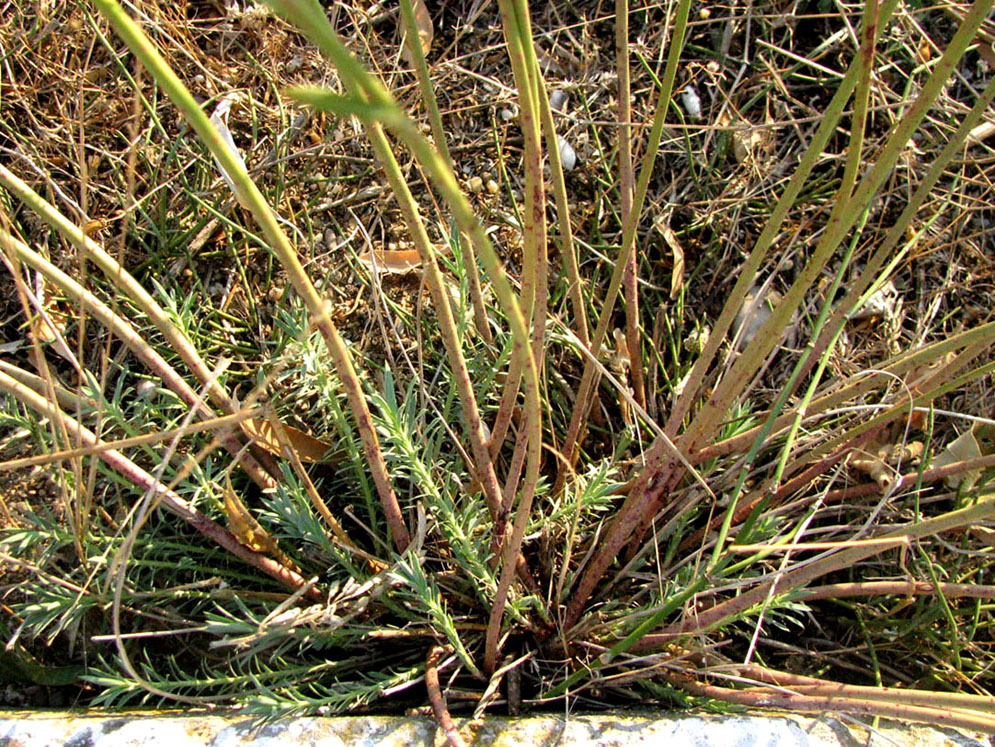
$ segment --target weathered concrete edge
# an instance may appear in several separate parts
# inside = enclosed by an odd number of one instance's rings
[[[714,745],[761,747],[765,744],[792,747],[853,747],[872,745],[900,745],[904,747],[993,747],[995,741],[978,733],[889,723],[872,730],[829,716],[811,718],[790,714],[741,715],[679,714],[644,716],[620,715],[548,716],[511,719],[493,717],[474,722],[458,721],[466,742],[491,747],[515,747],[558,744],[632,747],[637,744]],[[171,747],[276,747],[280,745],[335,747],[342,745],[442,745],[444,740],[431,719],[408,717],[295,718],[261,725],[246,716],[133,714],[88,716],[75,713],[0,713],[0,747],[139,747],[165,744]]]

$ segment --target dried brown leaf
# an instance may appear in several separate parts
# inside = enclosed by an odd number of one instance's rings
[[[288,445],[293,449],[302,462],[315,463],[330,461],[328,454],[333,447],[328,442],[321,440],[290,426],[282,425],[288,441]],[[283,453],[280,440],[273,425],[266,419],[246,419],[242,424],[244,431],[261,447],[275,456],[282,457]]]
[[[658,227],[666,243],[673,253],[673,267],[671,277],[670,295],[671,299],[676,299],[683,285],[684,279],[685,257],[683,248],[675,232],[668,226],[661,224]]]
[[[366,252],[358,256],[358,260],[371,269],[381,273],[404,274],[421,270],[421,258],[416,250],[377,250],[372,253]]]
[[[226,478],[224,490],[224,505],[228,523],[228,528],[239,541],[254,551],[274,555],[280,552],[275,541],[251,514],[249,510],[233,490],[230,481]]]
[[[968,429],[951,443],[933,459],[933,467],[942,467],[964,461],[968,461],[981,458],[983,454],[972,429]],[[945,477],[945,483],[949,488],[954,489],[961,487],[965,490],[970,490],[981,474],[982,470],[978,469],[963,472]]]
[[[244,545],[257,552],[266,554],[274,558],[286,567],[295,571],[299,570],[292,560],[283,553],[276,542],[259,523],[234,491],[229,480],[226,475],[224,490],[224,506],[228,522],[228,528],[237,539]]]
[[[427,56],[430,50],[434,37],[434,29],[431,17],[424,0],[412,0],[415,23],[418,33],[422,54]],[[407,45],[407,40],[405,40],[405,45],[402,51],[402,58],[409,66],[413,66],[414,62],[410,50]]]

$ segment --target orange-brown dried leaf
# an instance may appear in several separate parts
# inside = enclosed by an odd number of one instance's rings
[[[424,0],[412,0],[415,24],[418,32],[418,36],[423,56],[427,56],[430,50],[434,37],[434,29],[431,17]],[[414,66],[414,62],[406,41],[402,54],[402,59],[410,66]]]
[[[376,250],[372,253],[366,252],[358,256],[358,260],[369,268],[380,273],[404,274],[421,270],[422,265],[420,256],[417,250]]]
[[[254,517],[232,488],[230,481],[226,476],[224,491],[224,505],[229,529],[240,542],[254,551],[268,555],[274,558],[287,568],[297,571],[297,566],[280,549],[277,543],[259,523]]]
[[[291,426],[281,425],[288,442],[288,446],[294,450],[301,461],[309,463],[317,463],[330,461],[329,453],[333,446],[327,442],[312,436]],[[266,419],[247,419],[241,423],[245,433],[264,449],[277,457],[283,457],[283,452],[280,440],[273,425]]]

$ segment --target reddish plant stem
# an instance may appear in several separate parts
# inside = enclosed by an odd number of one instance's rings
[[[795,689],[805,688],[806,695],[831,693],[851,697],[865,697],[870,700],[889,702],[896,702],[912,705],[938,707],[940,701],[953,708],[970,710],[995,711],[995,697],[953,692],[938,692],[901,688],[853,685],[838,683],[833,681],[771,669],[756,664],[740,665],[735,668],[739,675],[765,683]]]
[[[541,127],[534,88],[542,83],[532,80],[529,74],[526,51],[520,45],[532,43],[531,39],[527,40],[508,39],[519,21],[511,8],[501,4],[500,11],[516,86],[519,92],[519,122],[524,142],[525,192],[525,204],[522,212],[523,234],[521,288],[521,304],[533,331],[531,335],[533,354],[538,371],[542,371],[544,352],[544,335],[548,294],[548,269],[545,185],[542,170]],[[506,383],[492,429],[490,451],[492,458],[496,457],[504,443],[516,404],[522,377],[524,359],[513,354]]]
[[[877,701],[864,697],[843,697],[833,694],[800,694],[757,688],[738,690],[703,683],[684,674],[665,673],[664,677],[674,685],[689,693],[750,707],[762,707],[779,708],[799,712],[813,712],[836,711],[928,723],[933,725],[973,729],[987,733],[995,733],[995,725],[990,714],[949,708],[935,708],[883,701]],[[846,686],[836,685],[837,690],[846,691]]]
[[[440,646],[435,646],[430,649],[426,661],[425,679],[429,698],[436,720],[444,732],[450,747],[466,747],[466,743],[459,733],[458,729],[449,712],[441,689],[438,668],[439,663],[446,651]]]
[[[630,557],[651,525],[654,518],[682,477],[684,468],[676,459],[664,460],[664,446],[658,439],[647,453],[643,471],[632,484],[628,497],[606,533],[600,548],[588,565],[568,605],[563,625],[567,630],[576,623],[588,599],[623,547],[628,544]],[[824,458],[784,484],[771,497],[772,504],[776,504],[809,482],[837,462],[853,449],[874,437],[886,423],[882,422],[877,427],[862,433],[838,450],[834,456]],[[827,501],[872,494],[881,490],[875,482],[867,485],[844,489],[847,493],[832,491],[826,497]],[[734,517],[734,523],[741,523],[765,496],[759,491],[740,505]],[[707,529],[701,529],[682,543],[682,549],[686,550],[700,543],[706,531],[712,530],[723,521],[721,516],[712,520]],[[975,467],[957,467],[952,465],[935,470],[953,470],[935,473],[937,478]],[[913,484],[920,476],[916,473],[903,476],[901,488]],[[705,451],[686,455],[692,464],[699,464],[705,455]],[[923,473],[933,479],[934,469]]]
[[[935,594],[939,593],[948,598],[956,598],[961,597],[983,599],[995,599],[995,586],[987,585],[944,583],[937,585],[929,582],[910,580],[906,581],[883,581],[830,584],[809,588],[804,591],[804,601],[810,601],[824,599],[837,599],[866,596],[889,595],[910,597]]]
[[[801,588],[817,578],[844,568],[852,567],[861,561],[878,554],[888,547],[887,542],[852,546],[808,564],[782,574],[704,610],[697,611],[666,627],[657,636],[686,633],[692,630],[704,631],[742,614],[754,605],[763,603],[769,593],[771,584],[777,582],[779,593],[785,594],[792,590]],[[875,539],[882,540],[903,538],[910,541],[949,531],[962,529],[980,521],[989,520],[995,513],[995,501],[982,501],[977,504],[898,527],[886,527],[887,531],[876,535]]]
[[[911,580],[902,581],[877,581],[838,583],[806,588],[799,596],[799,601],[807,602],[828,599],[838,599],[875,596],[897,596],[906,597],[939,594],[950,598],[995,599],[995,586],[971,584],[941,583],[938,586],[930,582]],[[647,634],[631,648],[631,652],[646,652],[665,649],[673,646],[675,638],[680,634],[671,633]],[[826,681],[804,678],[813,682],[824,682]]]
[[[588,564],[567,606],[562,626],[568,631],[578,620],[588,599],[644,515],[646,506],[659,504],[670,491],[670,483],[675,473],[679,479],[682,474],[680,462],[675,457],[665,458],[663,439],[658,439],[646,454],[644,468],[633,484],[629,494],[610,525],[597,551]]]
[[[628,224],[632,207],[634,183],[631,143],[631,128],[632,114],[628,49],[628,0],[616,0],[616,63],[618,75],[619,169],[620,215],[623,227]],[[635,249],[629,253],[623,278],[623,284],[626,309],[626,345],[628,349],[630,378],[634,399],[644,410],[646,405],[639,318],[638,273],[638,253]]]
[[[977,469],[985,469],[995,466],[995,455],[987,456],[926,470],[907,473],[899,478],[898,490],[913,487],[920,482],[929,483],[937,481],[949,476]],[[853,444],[840,452],[835,456],[822,461],[786,483],[770,497],[772,507],[780,504],[784,499],[809,482],[816,475],[809,475],[811,471],[821,466],[823,472],[837,462],[859,444]],[[824,496],[823,501],[826,505],[881,493],[881,488],[876,481],[830,491]],[[721,522],[721,516],[712,520],[707,528],[700,529],[681,543],[680,550],[685,551],[700,544],[707,531],[713,531]],[[746,501],[737,511],[732,525],[741,524],[764,497],[762,493],[755,493],[751,500]]]
[[[485,635],[484,671],[491,673],[496,669],[501,637],[500,633],[508,594],[519,567],[518,562],[539,477],[542,452],[542,432],[541,377],[548,296],[548,270],[544,184],[541,159],[540,124],[535,115],[538,101],[539,76],[527,3],[510,0],[499,0],[499,9],[521,107],[520,121],[525,142],[526,204],[524,215],[522,302],[526,325],[532,325],[528,340],[523,340],[519,330],[512,348],[512,360],[527,376],[524,381],[525,401],[522,436],[527,442],[526,468],[519,491],[509,479],[505,493],[519,496],[511,535],[506,535],[501,555],[501,568]]]
[[[654,518],[683,477],[685,469],[677,457],[666,458],[665,444],[659,438],[646,454],[644,468],[632,485],[629,495],[610,526],[598,550],[589,563],[568,605],[563,625],[567,630],[576,623],[587,601],[602,578],[627,543],[630,555],[647,532]],[[811,480],[834,463],[827,460],[818,462],[782,487],[777,493],[796,490],[807,480]],[[737,516],[748,516],[754,505],[763,497],[759,496],[740,507]],[[862,434],[846,448],[852,448],[867,439],[876,431]],[[688,461],[693,465],[702,462],[698,454],[687,454]],[[700,544],[703,530],[692,537]],[[847,450],[841,449],[835,458],[842,458]],[[712,520],[721,524],[723,516]],[[690,539],[683,544],[689,546]]]
[[[769,509],[777,506],[788,496],[807,485],[843,459],[854,449],[858,448],[870,440],[880,431],[876,430],[862,434],[829,456],[819,460],[786,482],[772,494],[764,489],[753,491],[741,502],[734,515],[731,526],[736,526],[745,520],[762,500],[769,499]],[[718,528],[724,517],[720,515],[712,519],[707,526],[696,531],[681,543],[680,550],[685,551],[700,545],[707,533]]]
[[[916,471],[907,473],[900,477],[898,486],[899,490],[915,486],[920,480],[924,483],[931,483],[955,475],[975,470],[982,470],[995,467],[995,455],[989,455],[969,460],[961,461],[941,467],[930,468],[921,472]],[[881,493],[881,487],[875,482],[863,484],[831,491],[826,494],[825,502],[830,503]]]

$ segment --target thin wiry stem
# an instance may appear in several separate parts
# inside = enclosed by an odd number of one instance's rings
[[[845,200],[851,197],[862,160],[864,139],[867,122],[867,112],[871,86],[871,78],[878,32],[878,0],[869,0],[865,4],[861,29],[860,46],[858,57],[858,78],[854,96],[854,108],[852,119],[851,135],[838,200]]]
[[[769,707],[801,712],[813,712],[838,711],[905,720],[920,721],[936,725],[951,726],[977,730],[989,733],[995,733],[990,714],[964,711],[953,708],[940,708],[884,702],[866,697],[847,697],[848,687],[834,684],[827,686],[830,692],[809,694],[797,691],[797,686],[790,689],[769,687],[740,690],[703,683],[685,674],[667,673],[665,677],[673,684],[693,694],[750,707]]]
[[[585,346],[589,345],[589,333],[586,306],[583,293],[584,284],[580,274],[577,250],[574,240],[571,213],[556,128],[545,84],[538,66],[538,60],[532,59],[533,75],[538,82],[539,110],[548,155],[557,212],[557,227],[561,243],[560,250],[563,257],[565,272],[569,285],[567,294],[570,299],[574,320],[574,331]]]
[[[428,115],[434,144],[451,169],[453,164],[438,103],[431,80],[427,63],[421,45],[414,15],[412,0],[401,0],[401,12],[405,30],[405,41],[411,55],[422,96]],[[493,343],[493,336],[489,325],[481,288],[476,253],[472,244],[467,242],[463,244],[466,254],[465,267],[476,328],[487,343]]]
[[[836,552],[822,559],[775,576],[781,594],[803,587],[815,579],[839,570],[853,567],[859,562],[882,552],[891,546],[885,543],[860,545]],[[696,610],[692,615],[666,627],[657,633],[672,635],[692,630],[707,631],[759,604],[766,598],[770,584],[775,581],[770,580],[752,589],[742,592],[732,599],[720,603],[706,610]],[[952,511],[931,519],[927,519],[877,535],[878,540],[901,539],[914,540],[949,531],[995,517],[995,501],[980,499],[981,503],[963,509]]]
[[[528,442],[527,466],[512,536],[506,540],[502,554],[503,565],[489,630],[494,628],[493,620],[502,616],[506,594],[519,565],[517,561],[539,475],[542,447],[542,410],[538,369],[533,352],[528,320],[504,272],[494,247],[459,187],[451,170],[409,117],[397,105],[379,81],[372,76],[350,55],[329,25],[322,9],[314,2],[273,0],[273,5],[307,32],[325,55],[334,62],[341,75],[354,81],[367,98],[366,102],[311,88],[294,89],[292,93],[298,100],[337,114],[354,114],[365,122],[381,122],[409,147],[449,205],[458,226],[475,244],[510,323],[513,341],[512,362],[523,369],[525,401],[525,437]],[[496,658],[496,640],[489,648]]]
[[[466,430],[470,441],[474,462],[471,466],[478,476],[495,525],[497,538],[504,534],[504,520],[500,488],[490,453],[469,371],[462,351],[448,292],[433,248],[413,197],[381,126],[372,122],[367,128],[368,136],[390,184],[423,265],[425,278],[431,297],[461,403]]]
[[[984,325],[953,335],[920,349],[907,351],[878,369],[882,374],[904,377],[918,369],[944,359],[947,355],[963,348],[981,343],[995,335],[995,321]],[[880,385],[875,377],[861,374],[834,391],[824,394],[809,405],[806,425],[814,418],[824,417],[824,413],[830,413],[847,401],[855,399]],[[757,426],[727,439],[711,444],[692,455],[691,462],[696,465],[719,456],[733,453],[749,447],[763,426]],[[776,435],[793,420],[793,413],[785,413],[775,421],[772,437]],[[919,386],[923,381],[909,382]]]
[[[675,402],[665,427],[667,434],[673,439],[680,429],[697,396],[703,382],[737,314],[754,283],[757,273],[779,233],[789,210],[795,204],[813,169],[822,157],[826,147],[858,82],[860,61],[854,59],[825,110],[817,129],[797,166],[792,172],[791,178],[770,214],[759,237],[741,269],[736,284],[728,296],[720,316],[715,322],[708,340],[701,352],[697,357],[683,389]],[[890,20],[898,0],[886,0],[879,15],[879,26],[883,27]]]
[[[952,160],[963,151],[963,144],[995,99],[995,80],[991,80],[985,88],[932,164],[913,195],[880,244],[864,264],[861,272],[853,278],[831,321],[813,343],[813,354],[802,373],[802,380],[828,347],[833,337],[844,325],[848,316],[871,285],[886,262],[897,260],[894,251],[899,242],[906,238],[908,229],[918,212],[930,197],[936,184],[947,172],[947,168]]]
[[[519,18],[521,14],[510,1],[499,5],[508,52],[519,97],[519,122],[524,139],[525,207],[522,214],[523,230],[521,300],[531,326],[532,350],[537,366],[541,371],[544,352],[543,344],[548,290],[548,262],[546,254],[546,237],[545,190],[542,172],[541,117],[538,100],[540,83],[538,65],[530,66],[530,52],[533,42],[528,28],[530,20]],[[503,444],[517,403],[522,374],[522,362],[512,360],[499,406],[491,427],[491,453],[496,456]],[[527,444],[521,440],[515,445],[519,456],[512,461],[520,461]],[[509,493],[515,494],[519,476],[511,474]]]
[[[682,455],[691,453],[711,440],[733,401],[742,392],[741,382],[751,378],[776,343],[795,310],[848,230],[862,213],[861,207],[871,200],[889,173],[911,135],[939,92],[991,5],[991,0],[978,0],[924,86],[919,97],[893,131],[878,160],[858,186],[851,201],[836,204],[827,228],[797,280],[729,372],[718,384],[677,444]],[[681,476],[681,462],[669,454],[661,439],[657,439],[645,456],[645,466],[585,572],[568,607],[566,619],[570,624],[576,622],[586,601],[620,550],[638,526],[648,526],[665,497],[676,485]],[[745,267],[733,295],[742,290],[744,295],[753,280]],[[681,401],[689,390],[685,388],[668,423],[667,433],[676,428]],[[849,93],[844,97],[838,92],[831,105],[837,118]],[[717,324],[717,329],[730,311],[727,322],[731,323],[734,310],[730,299]],[[814,164],[816,156],[811,145],[805,157]],[[886,5],[882,11],[881,19],[889,17],[892,6]],[[693,383],[700,358],[692,372],[687,388]],[[754,256],[761,243],[760,239],[748,263],[765,255]],[[786,194],[796,185],[793,177]],[[711,338],[702,356],[707,356]]]
[[[530,317],[532,326],[531,349],[527,362],[534,367],[529,373],[537,372],[543,361],[548,288],[547,283],[548,265],[546,250],[545,196],[541,164],[540,122],[537,113],[540,82],[537,77],[538,65],[530,66],[529,60],[535,57],[528,6],[520,0],[498,0],[519,94],[523,131],[526,141],[526,228],[525,241],[535,263],[531,269],[526,259],[524,269],[527,278],[531,270],[533,294]],[[538,481],[542,447],[542,414],[538,375],[534,379],[526,380],[526,400],[523,416],[524,439],[515,448],[527,451],[527,465],[511,536],[506,539],[502,552],[502,566],[485,637],[485,670],[492,673],[496,670],[501,628],[507,596],[516,573],[517,561],[527,526]],[[511,476],[506,487],[507,494],[513,495],[516,478]],[[523,277],[523,302],[528,306]],[[526,103],[530,115],[525,117]]]
[[[690,0],[681,0],[678,6],[667,62],[658,96],[653,122],[641,166],[631,213],[623,229],[622,244],[605,298],[602,311],[591,342],[591,350],[595,359],[599,359],[630,255],[634,250],[638,223],[654,168],[682,49],[690,10]],[[573,469],[579,457],[580,440],[585,427],[598,377],[594,364],[588,361],[584,369],[567,432],[561,449],[567,461],[560,464],[554,494],[562,489],[567,473]]]

